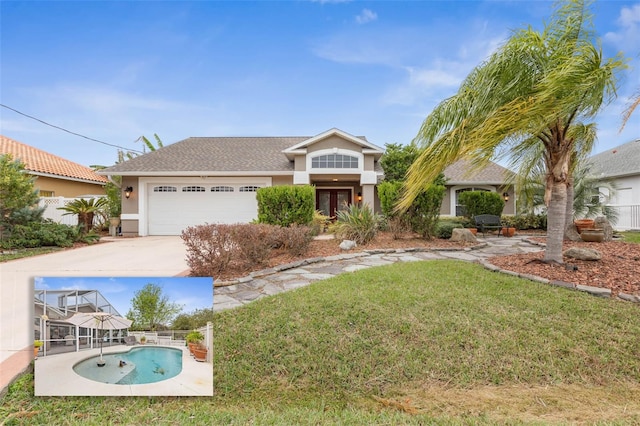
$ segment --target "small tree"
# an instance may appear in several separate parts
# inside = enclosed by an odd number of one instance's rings
[[[37,191],[34,186],[34,178],[26,173],[24,164],[18,160],[14,161],[11,155],[4,154],[0,156],[0,232],[4,227],[9,226],[18,222],[25,222],[19,218],[28,217],[34,217],[33,212],[37,218],[37,212],[41,213],[43,209],[39,209],[36,205],[39,199]]]
[[[440,174],[433,184],[429,185],[421,192],[416,196],[411,205],[407,211],[412,230],[420,235],[424,238],[431,239],[437,235],[437,228],[441,204],[445,194],[446,189],[444,185],[445,182],[444,175]]]
[[[385,174],[385,181],[402,181],[405,179],[408,169],[417,157],[418,151],[414,145],[403,145],[395,143],[385,144],[385,153],[380,162]]]
[[[170,302],[167,296],[162,294],[162,288],[158,285],[151,283],[147,283],[142,289],[135,292],[134,297],[131,301],[132,306],[126,316],[128,319],[133,320],[132,329],[146,329],[155,331],[161,326],[168,324],[172,321],[175,316],[181,312],[183,306]]]
[[[93,220],[95,215],[103,213],[109,203],[107,198],[101,198],[93,198],[87,199],[81,198],[73,200],[64,206],[57,209],[67,212],[62,215],[69,215],[74,214],[78,216],[78,221],[83,233],[89,232],[93,227]]]

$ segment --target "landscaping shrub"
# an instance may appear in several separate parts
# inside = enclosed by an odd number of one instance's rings
[[[303,225],[307,225],[312,222],[315,209],[315,191],[313,187],[308,185],[279,185],[276,186],[260,188],[256,194],[258,205],[258,222],[268,224],[286,227],[294,223]]]
[[[443,184],[437,183],[431,185],[417,196],[408,211],[410,224],[413,231],[419,233],[423,238],[432,239],[436,234],[436,228],[439,218],[440,209],[446,190]]]
[[[546,230],[547,224],[547,219],[546,215],[535,215],[532,214],[528,215],[508,215],[502,216],[502,220],[505,226],[514,227],[520,230],[528,230],[535,229]]]
[[[307,226],[294,224],[286,228],[280,228],[280,238],[281,246],[293,256],[301,256],[307,253],[310,244],[313,239],[312,229]]]
[[[436,234],[437,238],[443,239],[447,239],[451,238],[452,234],[452,230],[457,228],[461,228],[465,227],[462,224],[454,222],[450,222],[439,222],[436,229]]]
[[[356,204],[350,204],[347,210],[337,211],[337,222],[335,226],[336,235],[341,238],[355,241],[359,244],[366,244],[374,238],[377,232],[381,217],[373,212],[369,205],[365,205],[361,207]]]
[[[389,219],[394,217],[398,214],[395,210],[398,201],[400,197],[403,182],[399,181],[383,181],[378,185],[377,190],[380,201],[380,206],[383,213]]]
[[[325,215],[319,210],[315,210],[313,215],[313,219],[311,224],[311,228],[310,232],[314,235],[318,235],[326,229],[330,223],[330,217]]]
[[[406,233],[411,230],[411,226],[410,219],[408,215],[396,215],[386,220],[386,226],[385,230],[389,231],[392,235],[393,239],[399,239]]]
[[[213,277],[226,269],[232,259],[233,253],[236,248],[232,238],[232,229],[234,225],[216,224],[206,224],[186,228],[180,235],[187,248],[187,262],[193,276],[209,276]]]
[[[505,204],[500,194],[489,191],[467,191],[460,194],[458,198],[459,203],[463,206],[465,216],[471,220],[476,216],[484,214],[501,216]]]
[[[278,227],[272,225],[262,224],[237,224],[232,226],[231,231],[231,237],[233,241],[233,246],[239,251],[233,255],[245,263],[259,265],[264,265],[267,261],[273,247]]]
[[[6,249],[29,248],[48,246],[69,247],[79,238],[78,228],[49,221],[34,222],[24,225],[15,225],[10,228],[9,233],[9,238],[1,242],[2,248]]]

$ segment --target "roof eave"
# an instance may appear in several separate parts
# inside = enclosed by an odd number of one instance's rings
[[[205,176],[213,177],[238,176],[293,176],[293,170],[289,171],[141,171],[113,172],[107,173],[103,170],[98,173],[109,176],[138,176],[142,177],[159,176],[196,176],[198,177]]]

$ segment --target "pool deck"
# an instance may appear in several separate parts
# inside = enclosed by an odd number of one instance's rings
[[[109,384],[101,383],[84,378],[73,371],[73,366],[80,361],[100,354],[99,349],[84,350],[79,352],[67,353],[42,357],[35,360],[35,396],[213,396],[213,368],[211,363],[195,361],[190,355],[186,347],[179,347],[183,352],[182,372],[175,377],[163,381],[147,384],[127,385]],[[102,349],[104,354],[127,351],[134,347],[122,346],[114,346]],[[175,346],[167,346],[175,349]]]

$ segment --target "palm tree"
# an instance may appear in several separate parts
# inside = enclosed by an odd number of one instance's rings
[[[458,93],[440,103],[424,121],[414,142],[422,148],[420,154],[409,170],[405,194],[400,207],[407,207],[415,196],[448,165],[461,158],[468,158],[478,170],[490,161],[510,157],[512,166],[524,173],[536,162],[543,162],[545,171],[545,199],[548,209],[548,238],[544,261],[562,263],[562,244],[567,214],[567,191],[571,183],[571,158],[591,150],[592,138],[586,136],[594,126],[584,121],[594,118],[601,106],[616,98],[616,72],[624,68],[626,62],[619,56],[603,61],[601,50],[594,45],[590,11],[584,0],[572,0],[559,5],[550,21],[541,33],[530,28],[517,31],[488,59],[473,70],[462,83]]]
[[[626,124],[636,108],[640,105],[640,91],[636,93],[634,98],[632,98],[630,103],[626,110],[623,112],[622,123],[620,130],[621,133]]]

